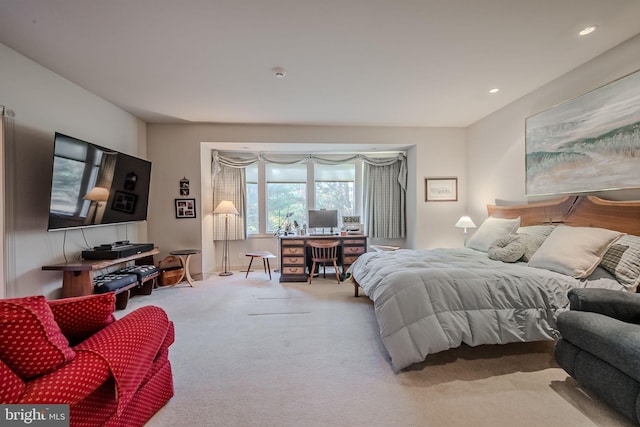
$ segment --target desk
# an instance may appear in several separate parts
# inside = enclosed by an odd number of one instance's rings
[[[361,235],[357,235],[337,236],[333,235],[313,236],[306,235],[304,236],[282,236],[279,238],[280,242],[280,282],[306,282],[308,279],[308,274],[306,270],[308,242],[313,240],[317,241],[336,240],[340,241],[339,251],[338,264],[342,266],[342,272],[346,271],[353,262],[362,254],[366,252],[367,244],[367,236]]]
[[[176,283],[180,283],[184,277],[186,280],[192,288],[194,281],[190,274],[189,265],[190,259],[193,254],[198,254],[202,251],[195,249],[186,249],[184,250],[179,250],[171,251],[170,254],[174,255],[179,257],[182,263],[183,267],[183,274],[180,278]]]

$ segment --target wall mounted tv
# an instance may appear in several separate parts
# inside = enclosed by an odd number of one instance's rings
[[[53,170],[51,184],[48,230],[54,230],[142,221],[147,219],[147,215],[151,168],[151,162],[56,132],[54,142]]]

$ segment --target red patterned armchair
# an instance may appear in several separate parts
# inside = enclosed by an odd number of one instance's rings
[[[47,301],[41,296],[0,300],[0,404],[70,404],[71,426],[142,426],[174,395],[171,366],[168,357],[168,349],[174,340],[174,326],[161,308],[150,306],[139,308],[118,320],[114,318],[115,294],[110,293]]]

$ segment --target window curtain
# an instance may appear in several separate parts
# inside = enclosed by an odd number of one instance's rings
[[[232,201],[240,215],[229,215],[229,240],[244,240],[246,237],[246,228],[245,224],[246,212],[246,188],[245,184],[246,180],[244,168],[237,168],[221,165],[220,169],[215,175],[213,181],[213,203],[214,209],[218,206],[221,201],[226,200]],[[224,240],[225,215],[214,215],[213,234],[214,240]]]
[[[399,161],[386,165],[365,164],[364,193],[364,221],[366,225],[366,232],[369,237],[376,238],[406,238],[406,169],[404,173],[404,181],[400,180],[402,166]]]
[[[0,228],[2,237],[0,255],[0,298],[10,297],[16,294],[17,278],[16,268],[17,264],[16,255],[16,229],[17,207],[16,203],[18,192],[17,193],[16,164],[17,164],[14,111],[0,104],[0,140],[2,144],[0,158],[1,163],[0,170],[0,193],[2,193],[2,202],[0,202]]]
[[[343,158],[328,158],[312,155],[269,155],[262,153],[254,156],[234,157],[223,155],[217,151],[212,152],[212,175],[214,182],[226,167],[241,170],[259,161],[284,165],[288,164],[307,163],[313,162],[325,165],[335,165],[354,162],[359,160],[365,163],[365,201],[363,211],[369,237],[392,238],[404,238],[406,234],[406,196],[407,174],[406,156],[402,154],[392,157],[374,158],[359,154],[353,155]],[[241,214],[242,218],[246,218],[246,210],[241,210],[236,204],[236,207]],[[236,192],[242,191],[243,196],[245,191],[244,183]],[[385,205],[385,200],[394,205]],[[214,185],[214,203],[216,190]],[[235,200],[230,195],[228,200]]]

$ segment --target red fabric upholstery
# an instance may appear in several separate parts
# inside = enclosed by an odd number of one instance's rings
[[[152,306],[145,306],[129,314],[110,326],[108,333],[97,333],[77,346],[76,351],[89,351],[102,357],[107,364],[116,382],[118,401],[118,416],[122,414],[123,410],[129,403],[140,386],[145,375],[158,353],[167,334],[170,323],[166,314],[161,308]]]
[[[142,426],[172,397],[174,392],[168,350],[174,339],[174,327],[164,311],[157,307],[148,306],[141,308],[106,326],[81,343],[74,347],[75,358],[53,371],[24,382],[0,359],[0,403],[65,403],[70,404],[71,426],[108,426],[129,427]],[[82,316],[87,314],[84,308],[79,308],[82,302],[79,300],[52,304],[53,311],[59,309],[65,312],[61,319],[76,332],[80,323],[68,313],[76,312]],[[106,301],[98,299],[86,298],[89,304],[100,301],[98,306]],[[22,327],[22,323],[14,323],[13,326]],[[28,343],[25,348],[32,348]]]
[[[23,394],[25,390],[25,383],[0,359],[0,383],[2,386],[0,389],[0,402],[9,404],[13,404],[17,402]]]
[[[114,313],[116,297],[114,293],[109,293],[99,294],[55,300],[47,301],[53,313],[56,322],[67,339],[73,343],[77,343],[87,338],[115,321]]]
[[[98,356],[88,352],[77,352],[76,359],[51,373],[34,379],[28,382],[26,391],[22,397],[20,402],[37,404],[56,403],[67,403],[71,405],[78,403],[89,395],[111,376],[107,364]]]
[[[20,377],[25,380],[51,371],[72,359],[76,355],[54,319],[53,313],[47,304],[44,296],[32,296],[28,297],[0,300],[0,358]]]

